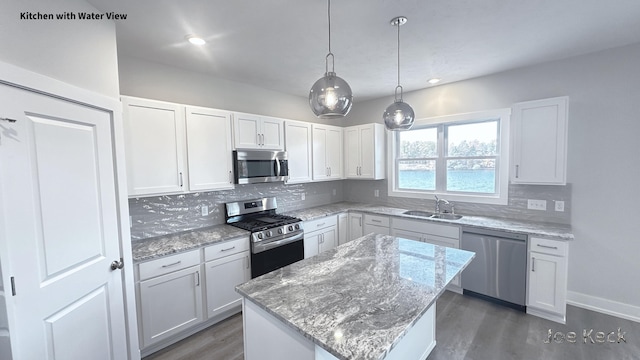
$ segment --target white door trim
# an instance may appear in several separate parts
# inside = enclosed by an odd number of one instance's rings
[[[124,136],[122,118],[122,108],[119,99],[113,98],[71,85],[55,79],[0,61],[0,82],[8,85],[26,89],[35,92],[104,110],[113,114],[111,124],[113,133],[114,167],[116,174],[116,194],[119,229],[119,242],[121,255],[124,260],[124,267],[122,274],[126,324],[127,328],[128,352],[130,360],[140,360],[138,337],[135,295],[134,271],[130,238],[130,234],[124,147]],[[11,259],[7,257],[8,250],[5,241],[0,241],[0,253],[3,280],[3,284],[10,284],[11,274],[3,269],[9,269]],[[12,299],[8,295],[7,300],[7,310],[12,309]],[[9,310],[9,326],[16,326]],[[2,210],[0,206],[0,221],[2,217]],[[11,346],[15,346],[13,337]]]

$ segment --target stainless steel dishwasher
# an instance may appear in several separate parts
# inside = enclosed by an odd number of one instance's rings
[[[526,273],[527,251],[527,235],[523,234],[472,228],[463,228],[460,249],[472,251],[477,254],[474,259],[462,273],[461,284],[464,294],[476,296],[500,303],[524,311],[526,310]]]

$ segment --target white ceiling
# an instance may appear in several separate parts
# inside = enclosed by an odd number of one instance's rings
[[[443,78],[443,84],[534,64],[640,42],[640,0],[334,0],[331,4],[332,51],[335,55],[335,72],[351,85],[355,98],[363,100],[393,95],[397,79],[397,29],[388,23],[394,17],[402,15],[408,17],[408,23],[401,27],[401,82],[405,92],[428,87],[427,80],[433,77]],[[100,10],[127,14],[127,20],[116,22],[119,53],[299,96],[307,97],[311,85],[325,73],[325,56],[328,52],[327,0],[87,0]],[[187,34],[197,34],[209,41],[204,47],[197,47],[184,41]]]

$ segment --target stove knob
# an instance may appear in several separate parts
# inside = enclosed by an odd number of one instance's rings
[[[296,224],[295,227],[296,230],[299,230],[300,229],[300,225],[298,224]]]
[[[283,229],[281,228],[279,228],[278,231],[279,234],[283,234]]]
[[[293,231],[293,227],[291,224],[289,227],[288,225],[288,230],[291,231]]]
[[[271,237],[272,236],[272,232],[271,231],[267,231],[266,234],[267,237]]]
[[[263,234],[262,233],[258,233],[257,236],[258,239],[262,239],[263,238]]]

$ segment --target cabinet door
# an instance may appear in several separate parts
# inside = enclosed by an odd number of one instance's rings
[[[284,123],[282,119],[263,117],[261,123],[261,128],[260,132],[261,140],[261,149],[278,150],[284,150]]]
[[[566,308],[566,269],[567,265],[565,257],[554,256],[535,252],[530,252],[529,265],[529,290],[527,306],[558,314],[565,314]]]
[[[326,148],[327,146],[327,128],[312,124],[312,150],[313,159],[312,163],[313,179],[317,181],[322,180],[327,180],[329,172],[327,164]]]
[[[360,162],[359,177],[364,178],[371,179],[375,178],[375,163],[376,159],[375,138],[375,129],[373,124],[361,126],[359,130],[360,156]]]
[[[140,296],[139,301],[139,310],[141,326],[140,339],[144,348],[180,332],[198,323],[203,320],[202,299],[202,292],[200,280],[200,266],[196,266],[185,269],[140,282],[139,287]]]
[[[391,231],[391,235],[401,238],[406,239],[424,242],[424,238],[423,234],[415,232],[403,230],[396,229],[392,229]]]
[[[458,249],[459,247],[459,240],[435,235],[425,234],[423,236],[423,241],[431,244]],[[454,277],[450,283],[450,284],[458,287],[461,286],[460,274],[459,276]]]
[[[249,251],[243,252],[228,256],[212,261],[206,263],[206,291],[207,311],[208,319],[234,307],[240,307],[242,298],[235,290],[235,286],[244,283],[250,279],[250,268]]]
[[[322,233],[319,231],[316,232],[304,233],[304,258],[306,259],[313,256],[317,255],[319,252],[319,244]]]
[[[319,245],[319,254],[325,251],[336,247],[337,243],[337,230],[334,226],[333,228],[326,229],[322,232]]]
[[[342,179],[343,175],[343,132],[342,128],[336,127],[328,127],[326,135],[326,160],[329,171],[329,179]]]
[[[128,190],[129,196],[171,193],[182,192],[185,187],[186,175],[185,170],[184,115],[183,107],[174,104],[136,98],[122,97],[123,111]]]
[[[338,214],[338,245],[341,245],[349,241],[348,234],[349,236],[348,218],[348,214],[344,213],[340,214]]]
[[[312,180],[312,147],[311,124],[302,122],[292,121],[286,121],[285,126],[285,147],[288,155],[289,177],[288,183],[304,183]]]
[[[358,178],[360,174],[361,161],[361,157],[360,153],[361,149],[360,142],[360,126],[346,127],[344,130],[345,174],[346,178]]]
[[[367,224],[365,223],[363,231],[363,234],[375,233],[376,234],[389,235],[390,231],[389,227],[381,226],[377,225]]]
[[[515,183],[538,184],[566,184],[566,146],[568,119],[568,97],[555,98],[514,104],[513,111],[514,118],[513,125],[513,165],[511,173],[511,180]]]
[[[233,131],[234,135],[234,147],[237,149],[259,149],[262,140],[259,136],[260,132],[261,120],[259,116],[249,114],[235,113],[234,116],[234,127]]]
[[[349,241],[359,238],[363,236],[363,215],[358,213],[349,213]]]
[[[189,179],[189,191],[233,189],[232,162],[231,125],[231,117],[229,112],[204,108],[186,107],[186,124]]]

